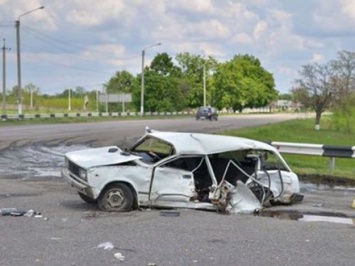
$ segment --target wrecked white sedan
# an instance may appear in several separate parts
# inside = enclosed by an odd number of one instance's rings
[[[128,211],[142,207],[179,208],[188,208],[214,210],[227,213],[234,212],[253,212],[274,204],[290,204],[302,201],[303,197],[300,193],[299,182],[297,175],[291,171],[289,167],[277,150],[268,144],[248,139],[236,137],[219,135],[194,133],[164,132],[147,130],[146,134],[131,148],[124,151],[115,146],[88,149],[70,152],[65,155],[65,166],[62,170],[62,175],[69,184],[76,189],[80,197],[88,203],[97,203],[100,209],[104,211]]]

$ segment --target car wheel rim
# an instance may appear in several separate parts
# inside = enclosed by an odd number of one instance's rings
[[[109,206],[114,208],[122,205],[124,201],[124,196],[122,192],[123,191],[115,190],[117,191],[112,191],[108,194],[107,201]]]

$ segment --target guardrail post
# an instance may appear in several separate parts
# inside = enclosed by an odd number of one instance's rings
[[[335,157],[330,157],[329,164],[330,171],[333,172],[335,168]]]

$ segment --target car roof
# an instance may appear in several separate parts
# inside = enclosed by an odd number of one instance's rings
[[[158,138],[173,145],[177,153],[182,154],[201,154],[205,155],[231,151],[237,150],[256,149],[267,150],[275,152],[277,150],[270,145],[266,143],[250,139],[232,136],[198,133],[169,132],[153,131],[145,134],[153,137]]]

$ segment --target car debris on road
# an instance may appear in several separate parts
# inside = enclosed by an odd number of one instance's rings
[[[213,210],[224,213],[251,213],[276,204],[291,204],[303,201],[303,197],[300,193],[299,178],[292,171],[278,151],[269,144],[249,139],[230,136],[196,133],[168,132],[157,131],[146,128],[146,132],[131,148],[124,150],[114,146],[87,149],[69,152],[65,154],[65,165],[61,172],[64,179],[74,188],[85,202],[97,204],[102,211],[128,211],[142,207],[185,208]]]

